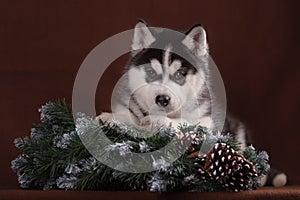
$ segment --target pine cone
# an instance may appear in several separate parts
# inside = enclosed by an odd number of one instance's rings
[[[195,163],[198,167],[198,176],[204,180],[209,178],[212,180],[219,180],[220,184],[227,190],[232,191],[238,191],[245,190],[252,182],[252,178],[257,176],[256,170],[251,162],[244,158],[244,156],[240,154],[228,145],[224,143],[216,143],[213,148],[209,151],[207,155],[201,156],[195,159]]]
[[[200,142],[201,138],[200,135],[198,135],[192,131],[191,130],[188,134],[192,139],[192,141],[190,145],[186,151],[186,153],[188,156],[189,157],[196,157],[200,156],[201,155],[199,154],[204,155],[199,152],[200,150]]]

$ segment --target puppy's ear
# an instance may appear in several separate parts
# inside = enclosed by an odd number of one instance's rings
[[[133,54],[134,54],[139,51],[150,46],[155,40],[155,39],[145,22],[141,20],[139,20],[134,29],[134,33],[132,41],[131,49]]]
[[[208,46],[206,33],[203,27],[199,24],[194,26],[186,33],[186,36],[182,42],[184,45],[198,56],[203,56],[208,54]]]

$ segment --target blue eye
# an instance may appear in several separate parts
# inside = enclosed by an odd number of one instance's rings
[[[153,68],[146,68],[146,70],[145,70],[147,75],[149,78],[153,78],[156,77],[157,74],[156,73]]]
[[[182,71],[177,71],[176,73],[175,71],[174,77],[176,80],[180,80],[184,78],[185,78],[186,73],[185,73]]]

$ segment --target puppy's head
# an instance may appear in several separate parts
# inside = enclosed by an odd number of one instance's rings
[[[188,106],[192,104],[196,104],[199,96],[204,90],[206,77],[208,54],[208,46],[205,31],[201,25],[196,25],[189,30],[186,34],[174,34],[167,29],[161,29],[147,26],[145,22],[139,21],[136,25],[134,31],[131,48],[132,55],[129,63],[128,80],[128,86],[131,94],[142,109],[147,111],[151,114],[170,114],[178,113],[182,107]]]

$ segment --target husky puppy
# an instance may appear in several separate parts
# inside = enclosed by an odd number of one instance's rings
[[[97,117],[104,121],[111,121],[115,119],[125,123],[149,130],[153,130],[157,127],[169,125],[171,123],[175,128],[179,123],[198,124],[211,129],[215,129],[215,124],[211,115],[211,109],[212,105],[207,83],[209,83],[209,52],[206,32],[201,25],[196,25],[184,34],[176,37],[170,35],[167,31],[147,26],[144,21],[139,21],[136,25],[134,31],[131,48],[131,57],[127,66],[127,69],[117,86],[112,98],[112,113],[103,113]],[[250,143],[244,125],[237,120],[227,117],[225,121],[223,132],[233,134],[243,149]],[[282,173],[272,171],[273,175],[268,177],[268,181],[275,186],[281,186],[286,184],[286,175]],[[263,185],[267,178],[261,181]],[[175,52],[180,52],[180,55]]]
[[[194,26],[184,38],[182,33],[179,37],[175,37],[167,31],[155,29],[146,25],[142,20],[135,26],[131,49],[132,55],[127,67],[127,71],[117,85],[115,94],[113,94],[112,103],[112,110],[114,115],[107,113],[102,113],[101,118],[106,120],[117,119],[123,122],[151,130],[162,125],[168,125],[171,123],[175,127],[180,123],[185,122],[191,124],[199,124],[211,129],[213,126],[211,115],[211,105],[210,98],[206,84],[208,65],[208,46],[206,40],[206,34],[203,28],[199,25]],[[175,49],[181,52],[184,56],[173,53]],[[192,63],[187,61],[187,56]],[[162,47],[160,49],[156,48],[158,46]]]

